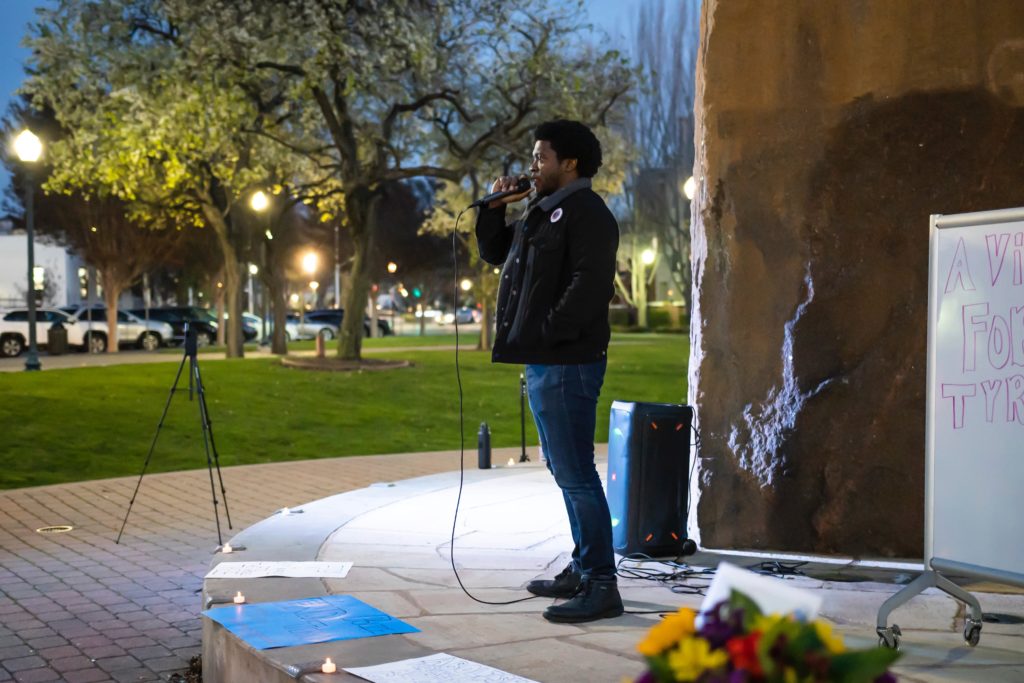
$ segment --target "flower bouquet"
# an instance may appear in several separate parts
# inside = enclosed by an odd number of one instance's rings
[[[637,647],[646,658],[649,668],[635,683],[668,683],[685,682],[708,683],[893,683],[897,680],[887,669],[900,654],[894,650],[878,648],[859,651],[846,650],[840,636],[834,633],[830,625],[819,620],[803,621],[789,615],[764,615],[755,602],[742,593],[734,590],[729,600],[720,603],[704,614],[704,620],[699,628],[695,625],[696,611],[684,607],[653,627]]]

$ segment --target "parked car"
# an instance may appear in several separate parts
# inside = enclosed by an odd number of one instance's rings
[[[305,314],[307,325],[315,328],[320,325],[328,325],[332,326],[336,337],[344,315],[344,310],[340,309],[318,309]],[[394,333],[388,321],[382,318],[378,318],[377,323],[378,332],[380,336],[387,336]],[[370,318],[364,315],[364,320],[363,331],[365,336],[370,336]],[[315,332],[308,338],[312,338],[316,334]]]
[[[204,317],[200,319],[192,313],[190,307],[162,307],[158,308],[150,308],[148,312],[149,319],[164,322],[171,326],[173,333],[168,342],[178,345],[184,344],[185,328],[186,323],[191,324],[197,333],[197,341],[199,346],[205,346],[211,344],[216,340],[217,330],[216,323],[210,324]],[[146,309],[134,309],[130,312],[140,318],[145,319]]]
[[[132,346],[146,350],[155,350],[173,338],[174,332],[170,324],[152,319],[147,322],[124,310],[117,310],[117,334],[120,346]],[[108,342],[107,313],[105,307],[78,307],[70,314],[82,328],[83,336],[83,347],[94,353],[106,352]],[[69,311],[69,307],[65,307],[60,310]]]
[[[207,322],[216,330],[218,326],[218,319],[217,315],[214,311],[207,309],[195,307],[189,307],[198,318]],[[249,323],[246,317],[247,314],[243,313],[242,329],[244,342],[251,342],[259,336],[258,328]],[[229,314],[225,312],[225,320],[229,319]]]
[[[29,310],[25,309],[13,309],[0,313],[0,355],[7,357],[15,357],[21,354],[28,345],[29,333]],[[36,327],[37,347],[46,348],[48,340],[47,331],[56,323],[60,323],[68,331],[68,344],[73,347],[84,346],[83,330],[70,315],[60,310],[47,308],[36,309]]]
[[[206,346],[212,344],[217,340],[218,321],[216,314],[211,310],[195,306],[178,306],[172,307],[151,308],[149,311],[151,319],[163,320],[171,324],[175,331],[175,342],[179,344],[184,343],[184,332],[185,322],[189,323],[196,332],[198,346]],[[256,339],[259,333],[257,327],[251,326],[243,317],[243,337],[246,342]],[[144,309],[134,309],[133,313],[140,316],[144,315]]]
[[[462,307],[455,312],[454,320],[459,324],[464,324],[479,323],[482,319],[482,313],[478,308]]]

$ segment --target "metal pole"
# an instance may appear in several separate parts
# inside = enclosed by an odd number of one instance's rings
[[[255,314],[254,294],[253,283],[253,275],[250,266],[249,270],[248,281],[248,306],[247,306],[249,314]]]
[[[268,282],[269,278],[272,274],[267,270],[268,266],[267,261],[267,249],[266,240],[261,240],[261,266],[263,269],[263,280],[261,288],[261,311],[262,315],[261,330],[261,344],[269,343],[267,335],[268,299],[267,301],[268,289]]]
[[[529,462],[529,458],[526,452],[525,433],[525,406],[527,390],[525,375],[521,372],[520,379],[520,401],[521,423],[521,454],[519,462]]]
[[[340,274],[340,258],[339,235],[339,224],[335,221],[334,232],[334,245],[335,249],[334,254],[334,309],[341,309]]]
[[[36,328],[37,320],[36,311],[34,273],[34,174],[30,171],[28,175],[28,183],[26,209],[28,243],[27,252],[28,265],[27,270],[28,281],[29,349],[25,364],[25,371],[36,371],[41,370],[37,347],[37,332]]]

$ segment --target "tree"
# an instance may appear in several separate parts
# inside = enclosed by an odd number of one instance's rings
[[[102,282],[108,333],[106,348],[108,352],[118,352],[118,328],[117,323],[118,301],[122,292],[133,284],[145,270],[159,262],[175,249],[181,240],[177,231],[157,231],[148,229],[131,220],[124,202],[110,196],[95,196],[91,199],[83,192],[76,191],[64,194],[46,193],[35,199],[35,215],[39,233],[48,235],[70,248],[98,271]],[[3,125],[1,134],[7,139],[17,128],[28,127],[53,142],[64,136],[51,111],[35,111],[22,104],[12,106]],[[2,161],[12,173],[12,185],[8,188],[6,206],[11,209],[20,209],[24,204],[24,194],[29,191],[38,192],[37,185],[50,174],[49,156],[43,158],[31,177],[25,169],[9,155],[5,154]]]
[[[663,252],[673,279],[689,310],[692,284],[690,261],[689,201],[684,194],[684,182],[691,176],[694,159],[694,111],[696,49],[698,44],[700,5],[699,0],[685,0],[682,4],[659,1],[639,4],[634,41],[634,56],[646,81],[631,108],[626,133],[635,155],[627,183],[635,242],[655,242]],[[631,305],[637,306],[638,317],[646,318],[646,293],[619,284],[619,291]],[[642,285],[644,278],[631,277]]]
[[[234,72],[215,60],[196,39],[194,28],[179,23],[161,0],[99,0],[90,3],[62,2],[53,10],[38,10],[39,18],[26,42],[33,51],[25,89],[36,107],[51,107],[68,136],[50,145],[49,156],[54,169],[45,187],[54,192],[80,192],[89,197],[115,197],[127,203],[131,217],[148,225],[208,225],[216,235],[223,262],[225,294],[230,320],[227,330],[228,356],[241,356],[241,269],[237,252],[243,241],[240,216],[250,191],[269,175],[268,168],[280,166],[276,147],[259,144],[254,131],[265,113]]]
[[[557,106],[570,100],[592,120],[602,121],[631,88],[632,75],[617,53],[588,47],[589,33],[574,20],[581,7],[551,9],[539,0],[452,0],[444,3],[427,0],[286,0],[276,3],[252,4],[223,0],[197,3],[188,11],[183,0],[177,6],[190,17],[189,23],[208,31],[204,41],[243,71],[262,74],[261,88],[284,94],[276,115],[258,132],[334,175],[344,207],[340,210],[354,246],[350,286],[345,295],[345,308],[352,312],[362,310],[369,291],[370,258],[379,227],[377,218],[385,183],[427,175],[458,183],[495,150],[515,150],[524,133],[550,112],[570,112]],[[349,359],[360,358],[362,325],[358,315],[346,315],[339,341],[339,356]]]

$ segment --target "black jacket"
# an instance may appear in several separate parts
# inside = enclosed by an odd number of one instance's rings
[[[605,358],[610,335],[608,307],[613,294],[618,232],[617,223],[602,199],[590,189],[590,179],[580,179],[550,196],[532,201],[521,218],[506,226],[504,207],[479,210],[476,233],[481,258],[494,265],[503,264],[496,308],[496,332],[492,357],[495,362],[535,364],[576,364],[594,362]]]

